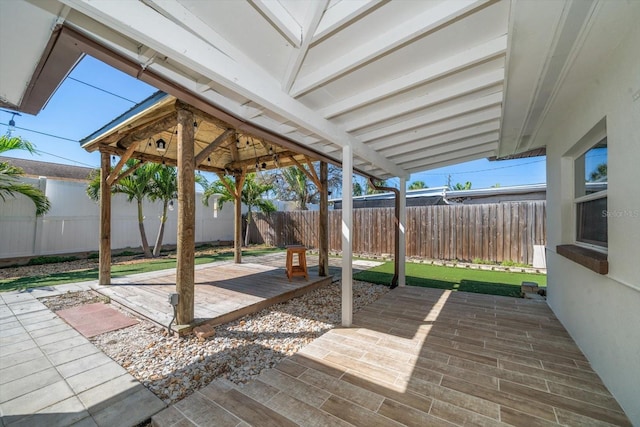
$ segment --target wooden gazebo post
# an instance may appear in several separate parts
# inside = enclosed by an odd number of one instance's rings
[[[110,154],[105,152],[101,152],[100,194],[100,236],[99,259],[99,285],[104,286],[110,284],[111,274],[111,238],[110,234],[111,228],[111,187],[108,182],[108,178],[110,173]]]
[[[194,280],[195,220],[195,170],[193,113],[180,104],[177,113],[177,138],[178,142],[177,153],[178,179],[178,216],[176,289],[179,296],[179,301],[177,309],[177,324],[184,325],[191,323],[194,319]]]
[[[234,261],[236,264],[240,264],[242,260],[242,190],[246,174],[242,171],[234,174],[235,185],[234,204]]]
[[[329,272],[329,267],[328,250],[329,246],[328,219],[328,164],[322,160],[320,163],[320,202],[319,215],[318,236],[319,266],[319,276],[327,276]]]

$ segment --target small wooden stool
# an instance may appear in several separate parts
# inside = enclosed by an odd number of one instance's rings
[[[306,247],[297,245],[287,246],[286,266],[286,270],[287,276],[290,282],[293,276],[304,276],[307,281],[308,279],[307,267],[306,260]],[[293,265],[293,257],[294,253],[298,255],[298,265]]]

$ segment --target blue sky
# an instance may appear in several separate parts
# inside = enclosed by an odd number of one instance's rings
[[[24,114],[15,117],[16,127],[13,134],[22,137],[35,144],[41,155],[33,156],[21,151],[12,151],[2,154],[9,157],[28,158],[42,161],[92,167],[99,167],[99,153],[89,153],[80,147],[79,141],[153,93],[154,88],[87,56],[76,67],[62,84],[46,106],[36,117]],[[483,188],[498,184],[502,186],[546,183],[544,157],[494,162],[484,159],[413,174],[409,182],[420,180],[430,187],[445,186],[450,174],[452,183],[471,181],[474,188]],[[0,134],[6,132],[11,115],[0,111]],[[391,184],[397,184],[397,180],[389,180]]]

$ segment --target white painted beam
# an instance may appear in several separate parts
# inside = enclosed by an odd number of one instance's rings
[[[122,34],[167,56],[227,89],[253,101],[307,130],[339,146],[350,145],[354,153],[372,163],[393,176],[406,176],[407,172],[354,137],[348,134],[340,127],[319,116],[318,112],[311,109],[282,91],[280,83],[259,69],[248,67],[238,63],[215,47],[141,2],[123,2],[104,0],[61,0],[61,2],[96,20]]]
[[[274,27],[279,32],[296,48],[301,46],[302,40],[302,30],[301,26],[287,10],[282,5],[278,0],[249,0],[267,19]]]
[[[499,119],[493,121],[480,124],[427,138],[414,141],[387,149],[380,150],[381,153],[390,158],[394,158],[394,156],[411,155],[416,151],[428,150],[435,147],[448,146],[453,143],[486,134],[499,135],[500,125]],[[395,157],[395,161],[402,161]]]
[[[316,31],[327,5],[330,0],[319,0],[310,4],[308,13],[302,27],[302,39],[299,48],[292,51],[282,84],[284,92],[289,92],[300,70],[303,61],[311,44],[312,34]]]
[[[403,288],[406,284],[406,225],[407,221],[406,214],[406,195],[407,179],[403,178],[400,178],[399,195],[400,200],[399,213],[399,252],[395,255],[399,258],[398,269],[398,285]]]
[[[497,93],[480,98],[467,101],[444,108],[438,109],[432,112],[418,115],[415,117],[373,130],[369,132],[359,134],[357,138],[366,143],[371,141],[402,132],[406,132],[413,129],[426,126],[433,123],[481,110],[500,105],[502,101],[503,95],[502,91]]]
[[[347,143],[343,148],[342,171],[342,225],[341,229],[342,235],[342,271],[341,276],[342,306],[342,326],[349,327],[352,325],[353,315],[353,300],[352,279],[353,271],[352,267],[353,227],[353,185],[352,181],[353,171],[353,151]]]
[[[432,7],[395,27],[381,33],[352,51],[327,63],[300,79],[292,89],[292,96],[297,97],[309,92],[327,82],[346,74],[364,64],[379,58],[408,43],[426,34],[453,22],[461,16],[486,4],[488,0],[449,0]]]
[[[351,0],[347,1],[340,1],[325,11],[321,22],[313,36],[312,43],[316,43],[335,31],[357,20],[364,15],[370,10],[386,0]]]
[[[427,159],[437,156],[455,152],[467,148],[471,148],[480,145],[484,145],[496,142],[499,140],[499,132],[493,132],[487,134],[465,139],[450,143],[437,146],[437,147],[426,148],[415,151],[403,153],[404,154],[394,157],[394,160],[400,163],[410,162],[414,160]]]
[[[434,80],[438,79],[505,54],[508,36],[504,35],[497,38],[456,54],[412,72],[400,78],[385,82],[335,103],[320,112],[326,118],[332,118],[353,110]]]
[[[258,68],[259,66],[249,57],[230,43],[212,28],[206,24],[178,1],[174,0],[144,0],[148,5],[162,14],[176,24],[186,29],[230,58],[238,62]]]
[[[488,157],[495,156],[497,148],[490,150],[469,155],[459,157],[455,157],[426,165],[422,164],[419,164],[410,169],[407,169],[414,173],[421,172],[434,169],[462,163]]]
[[[492,88],[497,92],[502,90],[502,85],[505,69],[501,68],[494,71],[462,81],[462,82],[428,93],[422,96],[417,96],[405,101],[398,103],[370,112],[362,116],[346,122],[343,125],[347,132],[352,132],[380,122],[407,114],[438,104],[445,102],[467,95]]]
[[[419,140],[425,139],[436,135],[487,122],[498,120],[501,115],[501,110],[499,106],[495,106],[490,108],[430,125],[410,131],[391,136],[369,144],[373,149],[380,150]]]
[[[459,163],[467,160],[455,161],[459,159],[466,159],[473,156],[477,158],[483,157],[487,153],[494,153],[498,146],[498,142],[497,141],[487,144],[481,145],[459,150],[454,152],[449,152],[436,156],[432,156],[427,159],[420,159],[408,162],[403,165],[408,169],[419,167],[425,168],[423,170],[439,167],[446,164],[446,165]]]

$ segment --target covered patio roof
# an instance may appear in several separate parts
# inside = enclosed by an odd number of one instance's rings
[[[354,169],[370,176],[407,178],[411,173],[483,157],[508,156],[542,147],[545,143],[535,138],[537,129],[583,41],[595,14],[607,14],[611,7],[604,2],[564,0],[544,3],[544,7],[533,1],[486,0],[437,1],[325,0],[303,2],[295,0],[206,2],[183,0],[122,2],[71,0],[40,2],[27,0],[1,3],[2,83],[0,94],[1,105],[36,114],[82,54],[90,54],[200,109],[217,108],[239,124],[257,128],[339,163],[343,160],[345,145],[352,149]],[[586,55],[597,62],[598,51]]]

